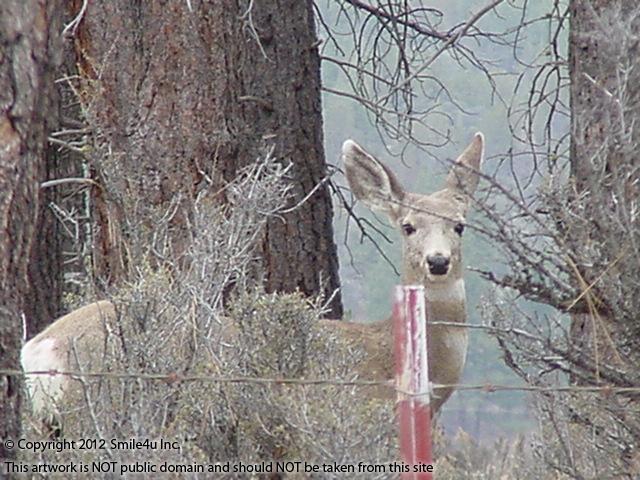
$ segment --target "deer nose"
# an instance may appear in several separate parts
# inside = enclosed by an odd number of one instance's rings
[[[440,254],[436,254],[427,257],[427,262],[429,269],[430,273],[434,275],[442,275],[447,274],[450,262],[450,259]]]

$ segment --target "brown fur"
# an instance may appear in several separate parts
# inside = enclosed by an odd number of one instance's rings
[[[83,371],[101,370],[106,344],[106,334],[110,324],[116,317],[115,307],[108,301],[100,301],[82,307],[58,319],[24,345],[21,354],[22,367],[26,372],[54,370],[68,372],[83,369]],[[61,419],[60,412],[68,401],[72,391],[76,391],[80,384],[70,375],[35,375],[27,377],[26,382],[34,413],[51,425],[58,423]]]

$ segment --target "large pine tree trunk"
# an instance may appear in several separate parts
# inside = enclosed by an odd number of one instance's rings
[[[189,207],[201,183],[210,178],[219,185],[234,177],[239,169],[261,157],[271,147],[282,162],[293,162],[292,179],[295,195],[292,206],[314,192],[298,209],[270,222],[261,249],[267,274],[266,287],[269,291],[301,291],[309,295],[324,292],[328,298],[339,287],[337,258],[332,229],[332,205],[326,184],[319,185],[327,174],[323,149],[318,43],[315,34],[312,2],[295,0],[264,2],[132,2],[123,0],[90,3],[76,39],[76,52],[81,75],[88,79],[87,101],[112,155],[119,156],[124,177],[120,185],[134,197],[143,199],[150,208],[161,208],[182,194],[182,204],[174,218],[175,229],[174,248],[179,257],[181,227],[187,220]],[[126,267],[127,259],[113,233],[122,210],[103,195],[95,197],[99,220],[98,265],[102,277],[116,279]],[[333,298],[330,315],[338,317],[343,313],[339,293]]]
[[[22,315],[25,310],[25,300],[32,286],[28,273],[38,223],[39,187],[44,171],[48,124],[54,112],[51,99],[55,97],[53,77],[57,61],[58,41],[61,29],[58,4],[54,1],[7,0],[0,3],[0,283],[0,369],[20,369],[19,358],[22,333]],[[20,377],[1,375],[0,383],[0,438],[18,438],[20,431],[20,414],[21,384]],[[0,459],[13,458],[17,449],[6,450],[4,443],[0,441]]]

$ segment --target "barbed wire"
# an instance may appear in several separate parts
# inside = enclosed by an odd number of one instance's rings
[[[269,377],[230,376],[208,375],[183,375],[176,372],[164,373],[92,371],[54,370],[25,371],[13,369],[0,369],[0,375],[7,376],[64,376],[86,378],[106,378],[118,380],[137,379],[156,381],[163,381],[169,384],[191,382],[204,382],[234,384],[276,385],[321,386],[356,387],[386,387],[390,390],[409,396],[416,396],[425,394],[402,390],[396,387],[393,380],[372,380],[354,379],[350,380],[336,379]],[[617,394],[640,393],[640,386],[617,387],[609,385],[597,385],[591,386],[581,385],[504,385],[487,383],[477,384],[441,384],[431,383],[431,390],[452,388],[461,391],[483,391],[487,393],[519,391],[532,392],[599,393],[607,396]]]
[[[435,325],[440,326],[446,326],[460,328],[465,328],[471,330],[477,330],[490,332],[494,333],[515,334],[532,339],[538,339],[535,335],[523,329],[512,327],[497,327],[492,325],[482,324],[472,324],[461,322],[439,321],[431,321],[427,320],[427,325],[431,326]]]

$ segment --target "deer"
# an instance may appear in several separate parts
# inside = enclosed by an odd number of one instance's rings
[[[478,132],[452,166],[442,189],[429,195],[407,192],[389,168],[352,140],[345,141],[342,150],[347,181],[355,197],[371,209],[385,213],[391,222],[402,234],[403,252],[401,282],[407,284],[424,285],[430,321],[464,324],[466,320],[466,307],[461,250],[461,238],[465,225],[465,216],[471,204],[471,197],[479,182],[479,172],[484,152],[484,136]],[[57,375],[52,373],[77,371],[79,365],[89,371],[102,371],[107,339],[110,330],[118,320],[114,304],[106,299],[83,306],[56,320],[25,344],[21,351],[21,363],[25,372],[51,371],[52,375],[26,375],[26,386],[33,413],[51,428],[57,428],[60,417],[57,405],[65,405],[76,386],[72,375]],[[392,335],[392,322],[390,318],[370,323],[349,322],[322,319],[315,326],[321,335],[334,335],[363,352],[363,360],[353,367],[358,378],[381,381],[389,386],[379,395],[388,396],[393,392],[390,382],[394,375]],[[459,383],[465,363],[468,341],[466,329],[449,325],[427,325],[429,375],[433,384],[450,385]],[[435,388],[431,402],[432,414],[436,414],[453,392],[453,387]],[[228,328],[227,334],[233,336],[234,328]]]
[[[466,323],[466,300],[461,253],[461,239],[465,226],[465,218],[480,178],[480,169],[484,154],[484,135],[476,132],[471,142],[453,164],[441,189],[429,195],[407,192],[388,167],[352,140],[344,141],[342,155],[347,181],[354,196],[372,210],[386,214],[391,224],[402,233],[402,261],[401,282],[405,285],[424,285],[429,321],[462,324]],[[342,336],[348,338],[366,352],[365,359],[357,368],[365,380],[392,380],[394,373],[392,334],[392,317],[380,321],[369,323],[322,321],[324,327],[339,329]],[[429,379],[433,384],[454,385],[459,383],[465,363],[468,344],[467,329],[461,326],[427,324]],[[434,417],[454,391],[452,386],[433,390],[430,406]]]

